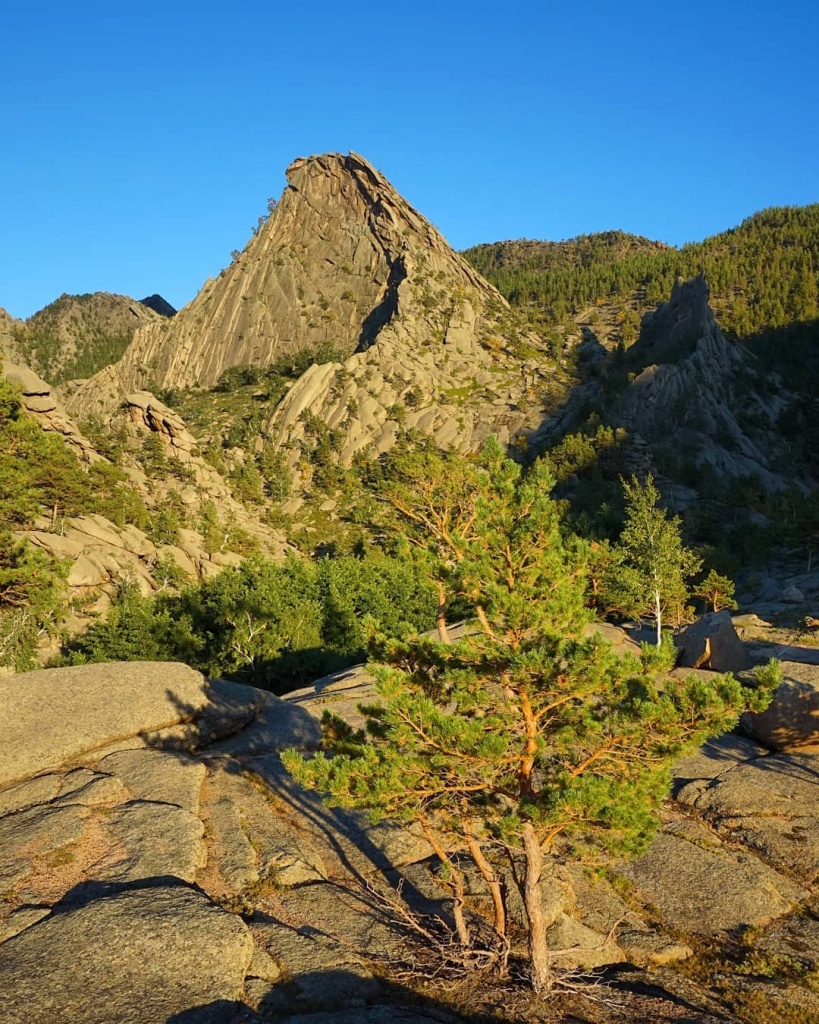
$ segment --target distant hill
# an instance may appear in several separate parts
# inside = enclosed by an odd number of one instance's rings
[[[139,300],[140,304],[149,308],[165,318],[171,318],[176,315],[177,310],[160,295],[156,293]]]
[[[502,272],[526,271],[557,272],[574,269],[579,266],[604,266],[618,263],[631,257],[667,251],[672,248],[664,243],[616,230],[584,235],[561,241],[514,240],[481,244],[466,250],[463,255],[487,278]]]
[[[15,347],[25,362],[51,383],[58,384],[71,379],[86,377],[120,358],[130,342],[137,327],[149,322],[158,321],[168,315],[156,313],[150,303],[140,303],[126,296],[100,292],[77,295],[64,294],[28,319],[25,323],[15,325],[13,335]],[[158,296],[151,296],[161,302],[165,302]]]
[[[713,309],[722,328],[729,336],[744,337],[819,317],[817,275],[819,271],[819,203],[808,206],[773,208],[754,214],[737,227],[679,249],[617,231],[585,236],[563,242],[508,241],[475,246],[463,254],[514,305],[536,308],[540,314],[556,322],[594,304],[640,302],[647,308],[667,298],[677,277],[692,278],[704,272],[709,284]]]

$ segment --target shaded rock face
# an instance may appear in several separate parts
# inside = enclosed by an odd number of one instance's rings
[[[294,385],[265,428],[269,435],[293,450],[306,437],[302,417],[308,410],[342,434],[342,461],[349,462],[355,452],[371,443],[377,452],[390,448],[401,425],[433,434],[441,444],[475,447],[490,430],[506,440],[541,423],[545,396],[554,381],[551,363],[530,357],[542,347],[538,338],[516,325],[506,302],[374,168],[357,155],[332,154],[295,161],[287,171],[288,185],[275,211],[237,259],[170,322],[152,324],[138,332],[121,361],[80,385],[66,399],[72,411],[109,412],[118,397],[145,386],[148,374],[160,387],[212,386],[231,365],[266,365],[299,351],[335,351],[342,361],[314,366]]]
[[[808,745],[812,746],[819,745],[819,666],[783,660],[782,665],[783,681],[777,690],[768,709],[760,714],[744,714],[741,723],[743,730],[772,750],[781,751]]]
[[[152,310],[162,316],[168,318],[175,316],[177,310],[159,294],[153,294],[140,300],[140,304]]]
[[[717,613],[708,613],[700,618],[674,639],[680,654],[679,662],[681,666],[706,669],[718,672],[739,672],[748,668],[748,659],[743,646],[733,626],[730,611],[724,610]]]
[[[639,340],[628,350],[627,359],[636,375],[609,415],[613,422],[653,444],[671,440],[678,451],[686,452],[700,465],[708,462],[719,475],[740,476],[756,474],[770,490],[784,490],[788,483],[775,471],[775,453],[769,452],[770,434],[764,439],[752,438],[738,421],[748,411],[764,422],[775,422],[779,409],[753,394],[739,401],[736,387],[739,373],[751,356],[735,343],[728,342],[720,330],[708,305],[709,291],[704,275],[688,281],[678,278],[669,301],[644,318]]]

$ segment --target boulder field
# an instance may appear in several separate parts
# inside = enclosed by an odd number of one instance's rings
[[[273,1021],[305,1022],[455,1020],[426,1008],[391,978],[390,966],[406,962],[407,934],[380,894],[400,889],[416,908],[448,919],[449,906],[426,840],[412,828],[370,823],[360,814],[326,807],[316,796],[300,789],[283,770],[278,753],[290,745],[313,751],[320,741],[320,716],[327,707],[354,722],[358,703],[372,698],[372,682],[364,669],[350,669],[281,698],[225,680],[210,681],[181,664],[129,663],[50,669],[0,679],[0,714],[5,725],[0,762],[0,976],[3,1024],[70,1024]],[[807,745],[774,751],[751,737],[732,734],[711,742],[678,765],[661,832],[643,856],[602,879],[570,863],[555,863],[547,885],[555,910],[550,940],[568,966],[631,965],[656,986],[672,988],[669,964],[687,958],[698,939],[748,931],[817,952],[816,935],[808,935],[819,875],[819,747]],[[470,908],[479,914],[486,904],[478,893]],[[703,1012],[696,1020],[733,1020]]]

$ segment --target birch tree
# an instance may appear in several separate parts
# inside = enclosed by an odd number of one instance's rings
[[[686,582],[700,570],[701,560],[693,551],[683,545],[679,517],[673,517],[659,505],[661,496],[653,481],[653,477],[649,475],[644,485],[635,477],[623,483],[626,501],[626,521],[616,548],[618,557],[616,571],[620,573],[620,583],[633,593],[640,613],[649,612],[655,621],[657,647],[662,645],[662,625],[665,611],[674,604],[682,606],[690,593]]]

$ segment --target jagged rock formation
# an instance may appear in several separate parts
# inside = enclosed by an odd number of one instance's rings
[[[340,461],[348,466],[356,452],[369,448],[374,455],[392,448],[401,428],[416,429],[433,436],[440,446],[472,450],[491,432],[504,444],[537,429],[559,386],[553,363],[535,349],[536,339],[524,333],[519,348],[507,341],[512,332],[502,321],[507,312],[490,292],[454,275],[433,256],[405,253],[407,276],[397,287],[395,314],[365,351],[354,354],[344,362],[312,366],[291,388],[264,428],[276,444],[290,450],[294,464],[303,445],[309,444],[311,416],[340,434]],[[430,278],[443,283],[441,304],[428,310],[425,297]]]
[[[158,433],[169,448],[177,455],[182,452],[190,454],[194,451],[196,440],[187,429],[182,418],[149,392],[141,391],[128,396],[124,399],[124,409],[131,422],[142,429]]]
[[[202,534],[194,529],[183,527],[176,531],[173,543],[156,543],[142,530],[131,524],[119,527],[102,515],[89,514],[82,516],[64,517],[56,533],[49,517],[40,517],[28,530],[16,532],[15,536],[44,551],[57,560],[64,560],[69,566],[66,582],[69,608],[82,608],[82,613],[71,611],[64,627],[71,635],[87,627],[89,616],[94,619],[106,613],[124,579],[133,582],[144,597],[164,588],[165,583],[158,567],[161,561],[168,561],[183,573],[189,583],[211,578],[227,566],[239,564],[242,556],[231,550],[210,550]],[[239,522],[254,536],[261,549],[273,557],[281,557],[286,548],[285,539],[271,531],[262,532],[259,526],[245,516]],[[190,521],[195,522],[194,508],[189,507]],[[253,534],[254,527],[260,532]]]
[[[384,177],[359,156],[333,154],[295,161],[287,171],[288,185],[276,209],[241,255],[170,322],[150,324],[138,332],[121,361],[80,386],[68,399],[71,410],[110,409],[113,397],[143,387],[149,376],[164,388],[214,384],[229,366],[247,364],[265,365],[299,350],[333,349],[347,361],[313,368],[293,389],[268,429],[280,442],[293,445],[304,435],[299,417],[306,408],[337,427],[344,420],[348,427],[344,458],[373,440],[382,451],[396,434],[400,408],[406,406],[406,424],[434,433],[442,443],[472,446],[490,429],[506,438],[539,422],[546,396],[553,384],[553,366],[543,367],[538,338],[520,327],[505,302],[390,185]]]
[[[717,325],[708,302],[710,291],[703,275],[688,281],[676,280],[670,300],[644,318],[640,338],[627,352],[627,364],[635,370],[634,378],[609,413],[610,420],[653,445],[670,440],[679,454],[686,454],[699,464],[708,463],[719,477],[757,475],[768,489],[783,490],[788,484],[772,467],[771,428],[783,404],[748,390],[740,399],[738,392],[740,374],[753,357],[738,344],[728,342]],[[766,437],[752,438],[744,424],[754,417],[769,426]]]
[[[100,458],[90,441],[85,437],[57,399],[51,386],[43,380],[27,366],[6,360],[2,365],[2,372],[7,379],[20,387],[22,405],[28,415],[46,432],[56,433],[78,456],[83,461],[89,463]]]
[[[412,829],[370,824],[360,815],[326,807],[311,793],[301,791],[284,772],[278,754],[286,747],[316,750],[325,708],[357,724],[357,703],[373,700],[372,681],[361,668],[330,677],[282,699],[229,681],[208,681],[183,665],[134,663],[48,670],[0,680],[0,714],[7,728],[0,754],[0,974],[3,980],[3,1019],[11,1024],[47,1019],[55,1024],[97,1024],[103,1018],[154,1024],[175,1020],[214,1021],[304,1021],[298,1013],[347,1010],[358,1021],[415,1020],[407,1011],[378,1009],[390,1001],[389,965],[408,959],[407,938],[400,922],[367,886],[392,890],[399,884],[415,908],[447,919],[450,909],[426,841]],[[677,800],[664,811],[666,826],[644,857],[619,871],[634,889],[629,900],[578,865],[555,865],[545,891],[552,948],[574,949],[565,962],[586,965],[628,961],[648,968],[641,977],[657,998],[658,985],[673,985],[666,964],[690,955],[686,934],[713,936],[752,925],[761,944],[775,933],[781,952],[803,962],[806,950],[817,949],[805,917],[788,913],[809,901],[817,880],[816,753],[772,754],[752,741],[728,735],[676,766]],[[704,1022],[737,1018],[696,1012],[714,996],[688,984],[685,1006]],[[633,1019],[675,1020],[649,1012],[656,1002],[634,1009]],[[818,1002],[805,987],[795,991],[814,1013]],[[468,909],[480,913],[484,904],[473,894]],[[640,902],[654,905],[650,924]]]
[[[149,515],[173,501],[181,527],[163,543],[154,543],[143,530],[131,525],[118,526],[102,515],[90,514],[64,517],[57,523],[51,517],[41,516],[15,535],[68,565],[68,605],[72,610],[65,626],[71,633],[86,627],[89,617],[106,613],[123,580],[132,580],[145,596],[164,586],[161,563],[170,561],[191,582],[206,579],[242,559],[234,549],[233,535],[242,535],[269,557],[282,558],[289,545],[282,533],[267,526],[232,495],[228,482],[199,453],[197,443],[179,416],[148,393],[141,392],[128,396],[110,427],[124,426],[131,454],[123,459],[128,485],[138,492]],[[53,388],[26,366],[5,361],[1,368],[8,380],[20,387],[22,409],[44,432],[55,433],[85,465],[108,461],[67,415],[54,394]],[[138,463],[145,437],[156,436],[167,454],[164,473],[148,475]],[[221,523],[221,545],[213,545],[197,529],[201,512],[210,501]]]

